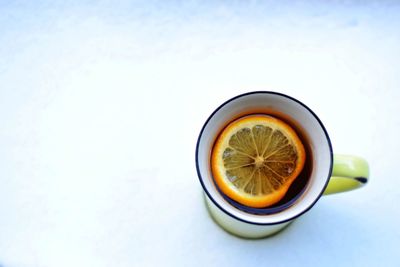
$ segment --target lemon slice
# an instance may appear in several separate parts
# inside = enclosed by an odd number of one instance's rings
[[[217,185],[223,193],[232,199],[246,206],[258,208],[267,207],[276,203],[283,198],[290,186],[300,173],[304,166],[306,156],[304,146],[294,130],[284,122],[276,118],[266,115],[250,115],[231,122],[219,135],[214,145],[211,155],[211,167],[213,176]]]

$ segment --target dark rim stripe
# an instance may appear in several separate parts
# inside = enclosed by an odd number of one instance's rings
[[[196,145],[195,157],[196,165],[196,169],[199,180],[204,190],[211,201],[221,210],[228,215],[240,221],[251,224],[258,225],[272,225],[279,224],[290,221],[296,218],[305,213],[312,208],[322,195],[328,185],[329,179],[331,176],[333,164],[333,153],[331,141],[326,129],[321,121],[315,113],[307,106],[298,100],[290,96],[281,93],[270,91],[253,91],[242,94],[236,96],[226,101],[213,111],[204,124],[200,132]],[[323,188],[313,203],[303,211],[296,215],[287,219],[272,223],[259,223],[255,222],[247,221],[236,216],[230,213],[224,209],[213,199],[211,195],[208,191],[201,177],[198,156],[199,144],[204,130],[213,116],[224,106],[234,100],[241,97],[253,94],[267,94],[278,95],[289,99],[296,102],[308,110],[314,117],[318,122],[323,130],[327,139],[330,152],[330,166],[327,179]]]
[[[369,180],[365,177],[354,177],[354,179],[363,184],[366,184],[368,181]]]

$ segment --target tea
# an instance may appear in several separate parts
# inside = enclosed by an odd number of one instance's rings
[[[225,125],[219,132],[214,142],[213,149],[214,150],[216,141],[224,130],[229,125],[234,121],[241,120],[245,117],[251,117],[264,116],[266,115],[278,119],[291,127],[300,139],[303,144],[306,156],[303,168],[297,177],[293,182],[283,197],[277,202],[267,206],[268,207],[254,207],[240,203],[223,193],[223,190],[217,186],[214,174],[214,183],[219,192],[224,198],[228,202],[233,206],[248,213],[259,214],[270,214],[279,212],[289,207],[297,201],[305,190],[312,170],[312,150],[311,150],[305,134],[301,131],[301,127],[292,121],[286,116],[270,110],[264,111],[257,110],[253,112],[239,115]]]

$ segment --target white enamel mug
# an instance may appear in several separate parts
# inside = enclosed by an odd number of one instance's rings
[[[366,183],[368,178],[368,165],[365,160],[352,156],[339,156],[335,157],[336,174],[334,166],[334,158],[331,143],[327,132],[322,123],[313,111],[301,102],[289,96],[280,93],[267,91],[257,91],[243,94],[230,99],[217,108],[208,118],[200,132],[196,147],[196,166],[199,179],[204,191],[206,204],[211,216],[223,229],[237,236],[248,238],[259,238],[268,236],[278,232],[295,219],[310,209],[324,193],[333,193],[351,190],[359,187]],[[309,148],[312,153],[312,166],[307,183],[300,196],[296,198],[294,202],[281,210],[264,214],[249,212],[232,205],[228,198],[222,195],[214,183],[210,165],[210,155],[215,139],[223,128],[231,121],[244,115],[253,114],[258,111],[266,111],[270,114],[280,114],[280,116],[288,118],[302,133],[307,140]],[[335,175],[331,177],[333,169]]]

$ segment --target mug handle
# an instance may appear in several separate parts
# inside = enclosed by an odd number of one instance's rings
[[[359,188],[363,186],[368,182],[369,178],[369,167],[367,161],[362,158],[356,156],[350,155],[334,155],[334,161],[332,173],[329,183],[323,194],[326,195],[348,191]]]

